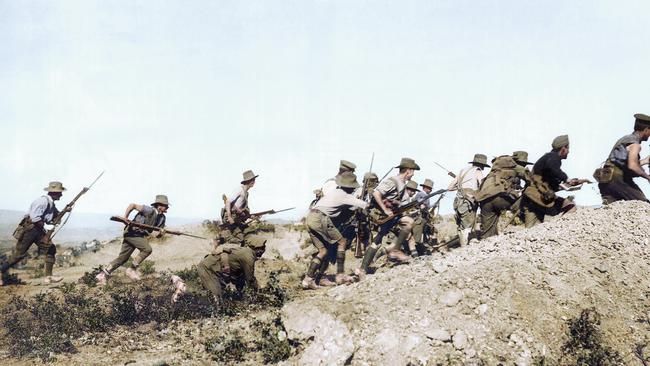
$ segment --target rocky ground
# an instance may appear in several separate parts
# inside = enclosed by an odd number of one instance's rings
[[[298,287],[309,253],[305,232],[278,225],[275,233],[266,234],[270,239],[265,257],[258,265],[257,276],[265,288],[283,288],[285,305],[264,306],[254,302],[232,313],[169,321],[162,324],[152,321],[128,325],[116,325],[103,332],[87,332],[71,340],[77,352],[52,355],[52,364],[233,364],[282,363],[286,364],[419,365],[455,364],[478,365],[533,365],[576,364],[580,356],[584,364],[647,364],[645,348],[650,337],[650,282],[646,269],[650,262],[650,205],[627,202],[600,208],[587,208],[528,230],[510,227],[508,233],[459,248],[448,249],[414,260],[411,264],[392,267],[382,265],[363,282],[315,291],[302,291]],[[167,272],[186,268],[197,263],[210,249],[209,242],[190,238],[173,238],[155,244],[152,258],[157,272],[147,277],[160,282]],[[69,282],[75,282],[89,270],[112,259],[119,249],[119,242],[111,242],[95,253],[83,254],[77,266],[58,269]],[[0,302],[5,307],[11,295],[32,296],[44,292],[55,293],[61,289],[38,285],[39,279],[29,279],[29,270],[18,273],[31,285],[0,287]],[[3,364],[41,363],[39,358],[12,358],[4,346],[0,358]],[[118,273],[113,291],[131,291],[135,285]],[[107,297],[101,290],[80,285],[83,293]],[[204,227],[185,227],[196,234],[210,235]],[[350,271],[358,262],[348,256],[347,266]]]

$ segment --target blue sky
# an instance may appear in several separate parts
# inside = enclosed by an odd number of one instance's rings
[[[571,177],[590,177],[617,138],[631,131],[634,113],[649,113],[650,28],[646,25],[650,3],[642,1],[92,1],[0,1],[0,134],[3,138],[3,153],[0,157],[0,208],[24,210],[50,180],[61,180],[71,189],[63,202],[105,169],[103,180],[79,203],[78,211],[120,213],[130,201],[149,203],[157,193],[167,193],[172,203],[171,215],[204,218],[218,215],[221,193],[233,191],[247,168],[261,175],[251,195],[252,210],[300,206],[286,217],[302,215],[315,189],[336,172],[339,159],[351,160],[366,170],[375,152],[375,170],[381,176],[403,156],[413,157],[423,168],[413,179],[432,178],[440,188],[450,180],[432,161],[437,161],[457,172],[477,151],[494,157],[524,148],[534,160],[550,149],[550,141],[558,134],[570,134],[573,149],[563,168]],[[577,193],[579,204],[598,204],[598,187],[590,186]],[[648,144],[644,144],[642,155],[648,155]],[[648,193],[648,182],[638,182]]]

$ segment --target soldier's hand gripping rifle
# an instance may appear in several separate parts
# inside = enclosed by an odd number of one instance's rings
[[[51,244],[53,238],[68,221],[72,210],[75,204],[80,197],[90,190],[91,187],[101,178],[104,173],[104,170],[99,175],[88,187],[84,187],[64,208],[63,210],[58,213],[56,217],[55,216],[50,224],[54,226],[51,229],[47,230],[45,234],[41,240],[42,243],[47,244]],[[65,216],[65,221],[61,222]]]
[[[208,238],[178,231],[170,230],[150,225],[143,224],[134,222],[126,218],[119,216],[111,216],[109,220],[122,223],[127,226],[131,226],[140,228],[148,230],[157,231],[159,232],[164,230],[165,233],[173,235],[182,236],[187,236],[202,239],[208,240]]]
[[[430,193],[418,200],[411,202],[399,207],[393,211],[392,215],[387,216],[376,221],[377,225],[382,225],[405,212],[406,212],[414,208],[418,207],[424,202],[430,198],[437,195],[447,192],[447,189],[441,189],[434,192]]]

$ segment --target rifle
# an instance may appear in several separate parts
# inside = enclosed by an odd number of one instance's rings
[[[456,175],[452,172],[447,169],[438,163],[434,161],[434,165],[435,164],[439,167],[446,171],[449,176],[453,178],[456,178]]]
[[[52,221],[53,228],[48,230],[41,240],[44,244],[51,244],[52,239],[68,221],[72,210],[77,200],[83,195],[101,178],[105,171],[102,171],[99,175],[88,187],[84,187],[64,208],[61,212],[60,211]],[[66,214],[68,214],[62,224],[61,222]],[[58,228],[56,227],[61,224]]]
[[[168,230],[158,227],[134,222],[126,218],[119,216],[111,216],[109,220],[122,223],[128,226],[132,226],[155,231],[160,231],[165,230],[166,233],[173,235],[179,235],[192,237],[202,239],[208,240],[208,238],[178,231]]]
[[[419,207],[420,205],[431,197],[447,192],[447,189],[441,189],[434,192],[430,193],[423,197],[419,200],[413,201],[406,204],[397,208],[393,213],[393,214],[380,219],[375,222],[379,225],[382,225],[405,212],[406,212],[416,207]]]
[[[240,223],[244,222],[250,218],[257,218],[264,215],[270,214],[274,214],[290,210],[295,209],[295,206],[290,208],[282,209],[277,211],[273,209],[258,212],[250,214],[248,210],[241,211],[241,213],[237,213],[231,212],[231,214],[235,223]],[[224,222],[221,226],[226,226],[230,224],[228,222]],[[225,194],[224,199],[225,201]]]
[[[363,247],[361,235],[361,226],[363,219],[362,215],[358,209],[356,216],[357,220],[357,228],[356,241],[354,253],[355,257],[359,258],[363,256]],[[363,186],[360,198],[364,199],[367,193],[368,185],[368,179],[363,181]],[[372,173],[372,169],[374,161],[374,151],[372,155],[371,162],[369,172]],[[370,234],[371,236],[371,230],[369,230]]]

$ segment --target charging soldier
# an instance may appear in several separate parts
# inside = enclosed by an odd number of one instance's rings
[[[14,233],[14,235],[17,240],[16,247],[13,253],[0,269],[0,286],[3,286],[3,278],[8,269],[12,267],[26,257],[28,251],[32,244],[37,244],[40,253],[45,253],[45,283],[52,283],[61,281],[63,277],[57,276],[53,276],[52,272],[55,261],[56,247],[53,243],[43,243],[46,232],[46,225],[50,225],[59,213],[55,205],[55,201],[59,200],[66,189],[61,182],[49,182],[49,186],[43,189],[48,193],[40,197],[31,204],[29,212],[23,219]]]
[[[412,158],[402,158],[400,164],[395,168],[399,168],[399,173],[379,183],[373,193],[373,198],[370,211],[370,217],[375,221],[387,216],[392,216],[395,209],[408,200],[405,190],[406,184],[413,176],[416,170],[421,170]],[[378,232],[373,242],[367,249],[362,261],[361,267],[355,270],[355,273],[360,279],[364,278],[369,266],[374,259],[376,253],[384,238],[393,228],[398,227],[399,231],[396,241],[386,248],[388,259],[399,262],[403,262],[409,259],[400,249],[402,245],[407,239],[411,232],[413,221],[411,217],[403,215],[399,215],[394,217],[379,227]]]
[[[256,230],[247,222],[251,217],[249,206],[249,191],[255,184],[257,176],[250,170],[243,172],[243,179],[240,186],[229,196],[225,197],[224,202],[224,207],[221,213],[222,220],[227,230],[222,232],[223,240],[228,242],[243,245],[251,245],[255,244],[256,247],[266,243],[266,239],[260,236],[255,234]]]
[[[611,151],[603,167],[597,170],[594,176],[599,183],[599,188],[604,204],[608,204],[620,200],[634,200],[647,201],[647,198],[632,178],[641,177],[650,181],[650,177],[641,166],[640,156],[641,142],[647,141],[650,136],[650,116],[642,114],[634,114],[635,119],[634,130],[631,134],[624,136],[617,141]],[[647,158],[645,162],[647,165]]]
[[[307,289],[316,289],[319,285],[332,285],[332,283],[324,277],[329,263],[328,258],[335,257],[337,267],[336,284],[341,284],[351,281],[351,278],[344,273],[345,253],[347,240],[341,232],[342,228],[349,222],[354,214],[354,209],[366,209],[367,203],[357,198],[352,194],[359,185],[354,174],[350,172],[344,172],[338,176],[336,180],[337,188],[328,192],[312,208],[306,219],[306,223],[312,243],[319,250],[313,257],[310,263],[305,277],[302,282],[302,288]]]
[[[139,280],[141,276],[138,270],[139,265],[152,253],[152,248],[149,242],[149,238],[154,230],[127,225],[124,230],[124,234],[120,253],[117,258],[110,263],[108,267],[101,271],[96,277],[98,284],[102,285],[106,284],[107,280],[111,273],[128,261],[128,260],[137,248],[139,252],[132,262],[131,266],[126,269],[126,275],[133,280]],[[156,237],[161,237],[165,235],[166,213],[170,205],[166,195],[157,195],[154,203],[149,206],[132,203],[128,205],[124,217],[128,219],[129,215],[134,211],[138,211],[132,222],[158,227],[163,229],[152,235]]]
[[[422,203],[419,208],[412,216],[414,218],[414,222],[412,230],[412,238],[416,250],[415,252],[411,251],[411,255],[415,257],[419,255],[423,255],[427,252],[424,243],[427,238],[433,231],[430,224],[430,212],[431,206],[430,199],[428,199]],[[428,194],[430,194],[433,188],[433,181],[430,179],[425,179],[424,183],[419,185],[423,188],[422,190],[417,192],[413,198],[413,200],[420,201]]]
[[[457,190],[457,194],[453,204],[455,212],[455,218],[458,229],[459,241],[461,246],[467,245],[470,235],[476,223],[478,206],[475,196],[483,179],[483,169],[491,166],[487,164],[487,157],[482,154],[475,154],[473,161],[469,162],[470,166],[462,169],[456,177],[450,184],[448,188],[449,191]]]
[[[534,164],[530,183],[523,192],[522,205],[525,221],[525,226],[528,228],[544,221],[545,215],[556,215],[575,211],[575,206],[571,201],[554,194],[561,189],[561,184],[565,184],[569,186],[576,186],[585,181],[574,179],[569,180],[567,175],[561,168],[562,161],[568,157],[569,151],[569,139],[567,135],[562,135],[555,138],[552,143],[552,150],[544,155]]]
[[[518,196],[518,190],[520,186],[520,180],[526,179],[526,169],[517,162],[514,156],[503,155],[496,158],[492,161],[492,168],[482,183],[476,198],[479,203],[481,210],[481,223],[482,239],[498,234],[498,220],[502,212],[510,209],[517,200]]]

